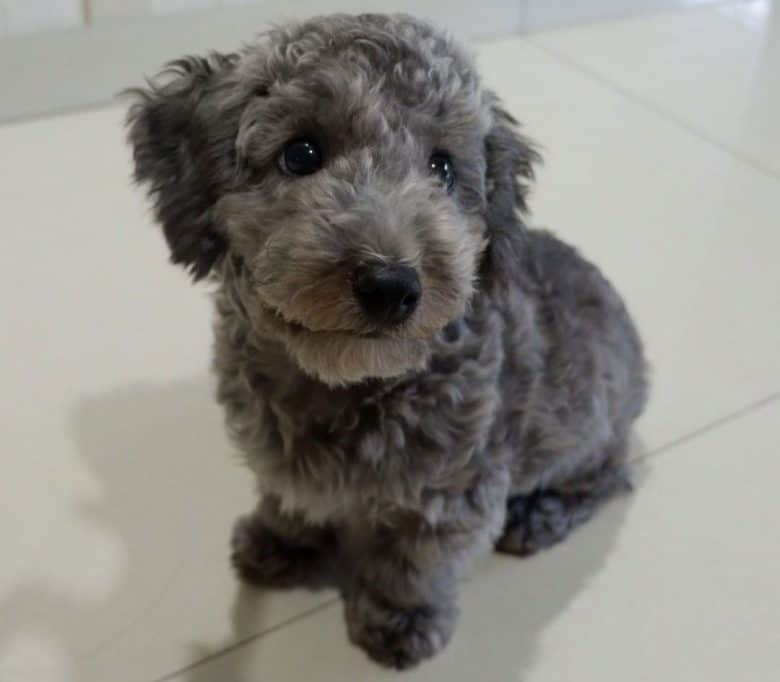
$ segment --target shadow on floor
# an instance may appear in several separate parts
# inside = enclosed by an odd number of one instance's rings
[[[93,584],[106,586],[82,597],[72,589],[58,589],[58,566],[47,567],[47,580],[18,585],[0,603],[0,652],[12,644],[20,652],[20,642],[42,642],[54,660],[46,661],[32,651],[19,661],[23,669],[1,669],[2,680],[55,679],[59,682],[77,682],[138,680],[139,670],[154,669],[147,679],[172,667],[154,668],[154,664],[172,654],[164,632],[176,629],[179,641],[192,637],[188,611],[197,609],[200,623],[206,622],[211,608],[217,621],[225,621],[234,582],[228,567],[228,538],[234,518],[252,507],[251,476],[242,468],[226,438],[220,410],[215,404],[210,382],[205,378],[156,386],[133,386],[79,401],[70,417],[70,430],[82,465],[94,483],[95,495],[79,495],[80,499],[90,498],[79,509],[62,511],[89,539],[85,547],[94,548],[95,556],[84,555],[79,562]],[[262,595],[253,596],[251,617],[232,622],[238,639],[256,633],[267,626]],[[46,538],[40,538],[42,560],[52,561],[53,551],[45,549]]]

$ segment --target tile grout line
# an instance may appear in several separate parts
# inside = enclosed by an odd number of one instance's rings
[[[52,121],[63,118],[118,108],[120,100],[116,94],[109,97],[101,98],[78,104],[52,107],[48,109],[39,111],[12,115],[4,117],[0,116],[0,129],[30,123],[34,124],[39,122]]]
[[[747,416],[775,402],[780,400],[780,392],[775,392],[745,406],[727,414],[670,441],[629,459],[629,465],[660,455],[679,446],[687,443]]]
[[[150,682],[171,682],[176,678],[208,663],[223,657],[256,641],[266,636],[274,633],[331,607],[341,601],[341,597],[334,597],[316,606],[299,613],[254,634],[245,637],[219,650],[162,676],[154,678]]]
[[[524,36],[525,43],[555,60],[562,65],[594,81],[616,93],[651,113],[713,147],[729,155],[761,175],[775,181],[780,181],[780,174],[762,163],[743,153],[738,149],[699,130],[688,122],[656,104],[634,93],[566,54],[542,44],[533,35]]]

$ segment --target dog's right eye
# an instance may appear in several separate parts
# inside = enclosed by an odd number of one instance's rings
[[[287,145],[280,159],[280,165],[283,171],[289,174],[301,176],[308,175],[316,172],[322,167],[322,156],[319,146],[314,140],[308,139],[299,139],[291,142]]]
[[[455,183],[455,174],[451,157],[446,152],[436,151],[430,156],[429,165],[431,173],[438,176],[445,187],[448,193],[452,193]]]

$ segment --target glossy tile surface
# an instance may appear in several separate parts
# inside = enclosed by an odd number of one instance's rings
[[[613,85],[617,89],[675,120],[694,134],[702,136],[739,155],[764,172],[780,174],[780,132],[776,123],[780,118],[780,5],[774,0],[750,0],[746,2],[725,3],[688,12],[670,13],[535,35],[531,39],[577,68]]]
[[[655,395],[638,429],[634,456],[667,448],[645,460],[637,494],[618,503],[562,547],[525,563],[493,557],[483,562],[464,590],[462,625],[446,654],[408,679],[497,680],[731,680],[743,669],[755,680],[774,679],[767,652],[776,651],[780,620],[775,589],[780,543],[770,541],[780,513],[774,490],[780,434],[780,402],[757,404],[780,391],[780,273],[778,269],[780,184],[772,169],[777,133],[768,125],[755,147],[728,135],[737,113],[759,97],[771,108],[780,96],[777,78],[747,88],[741,64],[757,31],[727,15],[745,7],[742,3],[481,45],[478,52],[486,79],[544,148],[545,161],[532,201],[535,224],[550,226],[600,264],[624,294],[646,339],[654,371]],[[0,459],[0,680],[13,682],[114,682],[167,679],[191,682],[389,679],[347,644],[340,609],[331,592],[260,593],[239,589],[227,568],[227,540],[232,520],[253,505],[251,482],[225,438],[209,380],[210,310],[207,295],[166,263],[164,246],[138,193],[128,188],[129,162],[122,140],[121,110],[104,110],[0,128],[3,246],[0,250],[0,377]],[[645,67],[657,75],[624,84],[596,71],[586,48],[597,29],[614,62],[639,63],[663,52],[665,35],[687,35],[687,56]],[[760,29],[769,70],[780,68],[779,36],[765,28]],[[729,111],[706,116],[717,80]],[[737,420],[680,444],[675,442],[736,413]],[[672,94],[662,90],[687,69],[698,74]],[[733,54],[733,68],[711,46],[718,42]],[[213,656],[213,661],[177,675],[176,671]],[[678,109],[657,106],[658,92]],[[686,41],[667,40],[674,53]]]

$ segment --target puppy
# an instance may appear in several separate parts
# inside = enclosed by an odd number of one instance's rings
[[[625,487],[626,437],[647,396],[641,341],[618,295],[595,267],[550,234],[528,229],[523,222],[528,184],[539,156],[493,93],[483,89],[470,55],[432,26],[407,16],[335,15],[278,28],[236,54],[180,59],[135,95],[127,118],[137,181],[147,186],[174,262],[215,284],[215,367],[228,430],[257,478],[261,498],[257,510],[236,524],[232,558],[240,577],[262,585],[292,585],[306,579],[336,553],[348,567],[350,580],[344,604],[349,637],[375,660],[398,669],[412,666],[446,646],[456,621],[457,584],[473,556],[492,548],[525,556],[559,541],[612,494]]]

